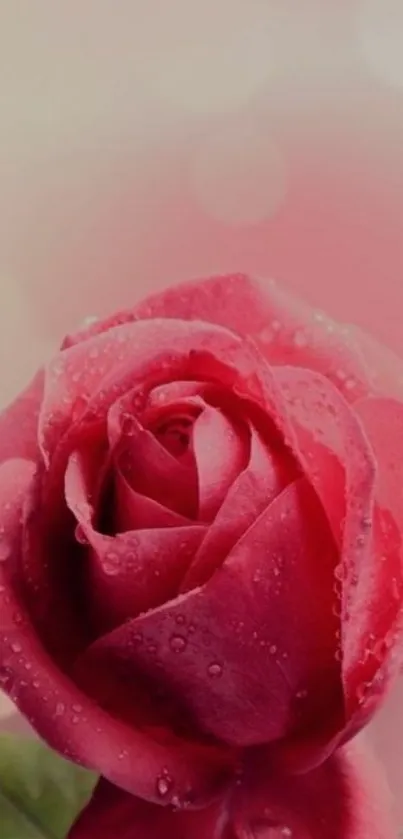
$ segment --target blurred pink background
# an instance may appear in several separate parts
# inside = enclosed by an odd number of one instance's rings
[[[338,319],[359,323],[403,355],[403,266],[403,3],[399,0],[195,0],[90,0],[62,4],[43,0],[14,0],[0,4],[0,341],[1,397],[3,404],[15,394],[64,333],[87,316],[104,314],[172,281],[219,271],[243,270],[277,279]],[[403,689],[397,691],[371,730],[396,794],[403,788]],[[396,803],[403,824],[403,804]]]

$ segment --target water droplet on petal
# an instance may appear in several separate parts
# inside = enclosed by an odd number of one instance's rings
[[[185,617],[182,615],[177,615],[176,619],[176,623],[179,625],[183,625],[185,622]]]
[[[156,785],[157,794],[163,798],[167,796],[171,790],[173,785],[173,781],[168,774],[163,774],[157,778]]]
[[[123,413],[121,417],[120,424],[121,429],[122,433],[126,436],[131,436],[135,434],[136,428],[136,422],[135,417],[131,414],[127,413]]]
[[[136,633],[132,636],[132,640],[135,645],[140,645],[143,641],[143,637],[141,633]]]
[[[18,653],[22,652],[22,647],[20,643],[18,642],[14,642],[10,644],[11,648],[14,653]]]
[[[105,554],[105,556],[102,565],[104,572],[108,575],[112,576],[118,574],[120,569],[119,556],[116,552],[109,552]]]
[[[89,540],[83,527],[81,524],[78,524],[75,529],[75,537],[78,543],[82,545],[87,545],[89,544]]]
[[[269,651],[272,655],[276,654],[278,649],[276,645],[274,644],[273,644],[269,647]]]
[[[170,644],[171,650],[175,653],[180,653],[184,651],[187,646],[187,641],[183,636],[175,635],[170,639]]]
[[[223,667],[220,663],[216,662],[214,662],[209,665],[207,670],[208,674],[211,678],[220,678],[223,672]]]
[[[63,703],[59,702],[60,703],[57,703],[55,711],[55,716],[60,717],[64,715],[65,711],[65,706]]]

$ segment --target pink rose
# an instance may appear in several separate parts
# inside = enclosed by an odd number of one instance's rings
[[[400,362],[357,330],[340,327],[271,285],[234,275],[185,284],[156,295],[129,310],[66,338],[62,349],[1,417],[0,542],[0,683],[52,748],[104,776],[89,806],[71,832],[73,839],[109,839],[119,830],[120,839],[238,839],[289,836],[298,839],[376,839],[393,836],[378,781],[349,741],[369,722],[398,671],[402,653],[403,388]]]

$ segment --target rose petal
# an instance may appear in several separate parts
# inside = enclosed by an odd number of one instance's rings
[[[185,465],[167,451],[155,437],[154,435],[142,427],[135,417],[130,417],[130,436],[127,441],[122,441],[121,450],[116,457],[116,467],[135,491],[152,499],[162,505],[185,517],[196,518],[198,505],[197,480],[196,469],[189,464]]]
[[[36,465],[32,461],[21,458],[13,458],[6,461],[0,465],[0,582],[2,571],[14,578],[17,572],[17,558],[19,554],[21,536],[22,514],[23,507],[31,487]]]
[[[230,835],[227,831],[226,819],[221,802],[194,812],[174,812],[165,807],[149,804],[122,791],[101,779],[90,802],[69,833],[68,839],[109,839],[116,834],[120,839],[211,839],[235,839],[234,834]],[[163,775],[161,781],[161,789],[165,789]]]
[[[398,826],[393,821],[391,796],[381,767],[361,745],[354,744],[341,750],[318,768],[305,774],[294,776],[284,776],[270,764],[270,757],[262,756],[260,763],[255,759],[234,797],[234,826],[237,839],[247,839],[251,836],[267,839],[283,839],[287,837],[294,839],[396,839]]]
[[[246,427],[239,422],[235,425],[219,410],[207,406],[194,423],[192,436],[198,481],[199,509],[199,520],[206,521],[212,520],[222,504],[231,485],[245,467],[248,460],[250,447],[248,431]]]
[[[53,748],[70,759],[98,772],[122,788],[149,801],[160,803],[161,799],[158,784],[162,771],[173,780],[165,799],[165,803],[171,802],[172,798],[189,801],[205,800],[222,778],[228,756],[214,748],[189,743],[166,733],[165,739],[157,739],[120,721],[103,710],[63,674],[41,645],[18,599],[6,581],[5,590],[1,595],[0,680],[3,688],[13,699],[23,714],[27,716],[38,733]]]
[[[295,475],[295,467],[285,447],[279,451],[271,451],[253,425],[250,430],[251,438],[251,453],[248,465],[239,475],[230,488],[224,501],[203,540],[191,566],[182,583],[181,591],[188,591],[206,582],[216,568],[220,566],[238,540],[254,522],[259,514],[273,501]]]
[[[66,347],[101,333],[116,325],[147,318],[182,318],[186,320],[200,320],[224,326],[244,336],[252,336],[271,363],[298,366],[314,370],[329,378],[343,393],[349,403],[373,393],[388,395],[388,386],[381,377],[374,378],[370,363],[366,361],[360,346],[367,347],[366,340],[362,346],[358,331],[337,323],[311,307],[289,292],[285,287],[268,280],[255,279],[243,274],[229,274],[196,280],[176,285],[150,296],[130,309],[98,322],[66,339]],[[403,383],[393,382],[393,394],[403,396]],[[378,346],[374,354],[376,364],[378,359]],[[379,347],[379,355],[383,357],[384,349]]]
[[[44,374],[41,370],[22,393],[0,415],[0,463],[9,458],[23,458],[35,460],[39,454],[38,443],[37,426],[43,391]]]
[[[93,644],[86,653],[86,661],[123,661],[155,677],[187,706],[204,730],[233,745],[251,745],[280,737],[293,729],[304,718],[313,724],[319,710],[328,712],[340,698],[339,669],[335,657],[337,619],[332,613],[331,604],[335,549],[328,527],[315,495],[303,478],[286,489],[260,517],[235,547],[222,567],[204,587],[122,626]],[[141,643],[133,646],[133,637],[141,636]],[[153,656],[148,651],[150,644],[155,648]]]
[[[279,388],[296,435],[300,462],[320,497],[335,536],[339,544],[346,538],[349,522],[344,520],[354,506],[356,525],[354,537],[362,535],[362,519],[371,516],[372,511],[374,478],[374,459],[364,431],[355,414],[335,388],[323,377],[314,372],[284,366],[280,368],[273,368],[274,379]],[[277,422],[283,423],[280,405],[277,409]],[[353,534],[349,534],[350,542],[353,542]]]
[[[89,551],[84,583],[87,594],[87,602],[93,605],[93,611],[98,626],[105,629],[118,625],[140,613],[156,607],[175,597],[188,567],[206,531],[204,526],[187,526],[150,530],[144,529],[125,533],[113,538],[85,529],[86,535],[93,550]]]
[[[138,529],[150,529],[187,526],[194,524],[191,520],[147,497],[133,490],[133,489],[119,471],[115,475],[114,485],[115,489],[115,498],[113,516],[116,532],[123,532]]]
[[[88,500],[85,470],[82,463],[84,452],[75,452],[69,461],[65,479],[66,500],[79,525],[82,540],[89,545],[82,563],[80,578],[88,594],[87,598],[93,621],[104,628],[114,626],[175,596],[184,575],[207,528],[200,525],[186,526],[186,521],[172,514],[173,519],[177,517],[184,526],[175,526],[174,520],[171,527],[145,527],[146,517],[139,516],[139,529],[122,533],[115,538],[100,533],[94,528],[92,510]],[[138,503],[142,501],[141,496],[136,496]],[[163,512],[157,504],[153,506]],[[148,504],[148,499],[143,499],[144,503]]]
[[[347,705],[352,716],[351,727],[354,731],[366,722],[374,713],[390,684],[397,675],[403,659],[403,546],[402,542],[403,524],[403,405],[395,400],[370,398],[362,401],[355,406],[373,448],[378,466],[375,489],[377,505],[373,543],[360,582],[355,620],[348,625],[344,643],[345,650],[343,667]]]
[[[38,434],[42,452],[48,461],[63,432],[68,429],[77,411],[77,402],[80,407],[80,415],[92,421],[102,421],[113,402],[133,387],[148,388],[177,379],[189,378],[181,374],[190,353],[217,347],[224,353],[226,346],[229,350],[240,341],[228,331],[216,326],[199,322],[187,323],[183,320],[147,320],[121,326],[76,345],[57,355],[49,364],[46,371],[44,396],[40,413]]]

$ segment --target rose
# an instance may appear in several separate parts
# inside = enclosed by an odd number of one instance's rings
[[[104,775],[91,804],[73,831],[74,839],[110,837],[118,827],[125,837],[233,838],[267,834],[276,824],[284,835],[345,838],[389,836],[386,811],[374,816],[370,783],[347,742],[369,722],[398,671],[401,650],[403,577],[401,551],[403,516],[399,493],[402,479],[403,393],[399,361],[357,330],[338,326],[275,287],[237,275],[186,284],[166,291],[109,320],[93,323],[64,341],[63,348],[1,418],[0,683],[53,748]]]

